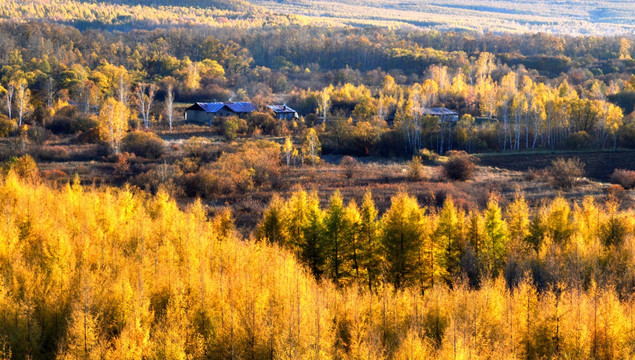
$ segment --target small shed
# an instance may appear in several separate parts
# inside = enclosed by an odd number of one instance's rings
[[[285,105],[269,105],[268,108],[272,110],[275,114],[275,118],[282,120],[293,120],[298,118],[298,113],[293,109]]]

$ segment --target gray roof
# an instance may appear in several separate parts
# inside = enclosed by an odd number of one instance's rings
[[[268,108],[269,108],[277,114],[284,113],[295,113],[297,112],[293,109],[285,105],[269,105]]]
[[[458,113],[457,112],[446,108],[439,107],[436,107],[432,108],[422,108],[422,112],[424,115],[441,116],[458,115]]]

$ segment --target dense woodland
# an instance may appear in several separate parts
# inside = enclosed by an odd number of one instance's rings
[[[274,199],[258,231],[263,240],[242,240],[236,235],[230,211],[207,220],[204,206],[197,201],[182,211],[165,192],[152,197],[126,188],[94,190],[75,184],[53,188],[37,183],[33,166],[26,161],[18,162],[1,182],[2,206],[0,300],[0,354],[3,358],[66,359],[128,358],[169,359],[283,358],[394,359],[462,358],[552,358],[625,359],[633,356],[633,214],[617,210],[614,200],[599,205],[590,198],[572,208],[560,198],[530,214],[522,197],[502,210],[493,198],[484,212],[463,213],[449,199],[439,212],[419,207],[416,200],[403,193],[393,198],[391,208],[381,215],[375,210],[371,194],[345,206],[338,194],[334,194],[327,209],[319,209],[314,196],[300,190],[287,200]]]
[[[549,168],[496,176],[504,170],[479,167],[471,153],[534,153],[566,150],[616,152],[635,148],[635,38],[631,35],[596,37],[425,30],[419,27],[350,26],[272,12],[246,2],[199,0],[184,5],[166,1],[0,1],[0,317],[0,359],[406,359],[627,359],[635,357],[634,289],[635,283],[635,218],[631,204],[635,170],[610,168],[613,187],[586,179],[579,159],[557,159]],[[207,127],[183,123],[183,109],[194,101],[252,101],[259,110],[245,117],[228,116]],[[277,120],[265,105],[282,103],[294,108],[301,116],[295,121]],[[455,124],[424,114],[432,106],[453,109],[461,116]],[[342,185],[342,191],[319,192],[311,187],[326,181]],[[568,195],[583,183],[588,194]]]

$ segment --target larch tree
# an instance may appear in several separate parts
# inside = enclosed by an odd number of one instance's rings
[[[529,231],[530,220],[529,217],[529,207],[524,197],[519,192],[515,196],[514,201],[506,207],[505,213],[505,217],[507,221],[510,239],[517,242],[525,241],[530,232]]]
[[[339,287],[341,278],[350,276],[350,269],[349,262],[351,258],[350,253],[350,243],[345,241],[344,232],[346,231],[345,214],[342,197],[338,190],[331,197],[329,207],[326,212],[324,219],[324,227],[325,231],[324,235],[323,250],[326,262],[325,267],[325,272],[328,277],[334,280],[335,284]]]
[[[423,247],[423,212],[413,197],[401,193],[392,198],[390,207],[382,217],[382,243],[388,268],[388,279],[397,289],[410,285],[417,285],[422,279],[416,279],[416,270],[423,265],[424,260],[422,255]]]
[[[370,292],[373,291],[378,284],[382,269],[383,260],[382,253],[381,232],[380,223],[378,219],[378,212],[373,201],[371,192],[367,190],[360,210],[360,218],[358,234],[358,239],[361,249],[359,256],[359,260],[360,266],[366,274],[366,281]]]
[[[436,230],[434,234],[435,240],[441,246],[445,248],[446,267],[447,271],[450,275],[454,275],[460,273],[460,262],[463,251],[463,217],[456,208],[452,197],[448,197],[445,201],[442,209],[439,214]]]
[[[113,98],[109,98],[102,107],[99,117],[99,132],[101,137],[110,144],[111,149],[117,154],[119,153],[121,141],[128,129],[128,121],[129,113],[125,105]]]
[[[283,202],[277,194],[274,194],[270,202],[268,207],[265,211],[257,230],[257,237],[260,239],[264,239],[272,243],[275,243],[287,245],[286,240],[283,215],[284,207]]]
[[[488,206],[484,214],[485,238],[485,246],[484,250],[487,261],[487,267],[490,274],[497,274],[503,267],[503,262],[506,254],[508,237],[507,226],[502,217],[502,212],[497,200],[493,198],[488,201]]]
[[[313,202],[312,195],[310,197],[305,190],[301,189],[293,193],[286,203],[283,209],[283,222],[284,230],[287,234],[289,243],[288,245],[296,254],[299,259],[301,251],[301,247],[303,243],[303,230],[308,224],[309,203]]]
[[[360,236],[361,215],[357,203],[353,200],[351,200],[344,210],[343,223],[343,240],[345,249],[348,249],[347,254],[347,260],[350,267],[350,276],[358,282],[365,280],[365,270],[362,265],[362,256],[364,248],[364,244],[360,240]]]
[[[307,205],[306,220],[302,228],[302,243],[300,243],[300,248],[301,258],[308,266],[315,278],[319,279],[322,275],[324,271],[325,259],[325,253],[324,249],[325,243],[324,237],[325,231],[325,226],[324,222],[325,216],[324,212],[320,209],[317,194],[312,194],[308,199]]]

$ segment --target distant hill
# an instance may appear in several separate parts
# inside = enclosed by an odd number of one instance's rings
[[[116,4],[134,6],[138,5],[145,6],[170,6],[187,7],[210,8],[221,10],[238,11],[254,10],[255,6],[246,1],[240,0],[82,0],[82,2],[95,3],[101,3]]]
[[[632,0],[570,0],[566,1],[548,0],[380,0],[253,0],[252,3],[263,6],[273,11],[301,15],[358,26],[377,25],[436,28],[442,30],[469,30],[507,33],[542,32],[578,35],[596,35],[635,34],[635,6]]]

